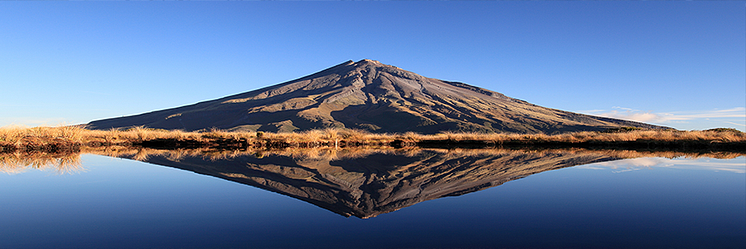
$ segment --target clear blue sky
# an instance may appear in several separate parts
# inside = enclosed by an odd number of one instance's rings
[[[373,59],[429,77],[468,83],[547,107],[578,112],[639,120],[686,130],[719,127],[746,128],[746,1],[703,2],[619,2],[534,2],[0,2],[0,126],[13,125],[31,126],[86,123],[93,120],[135,114],[194,103],[247,91],[301,77],[348,60]]]

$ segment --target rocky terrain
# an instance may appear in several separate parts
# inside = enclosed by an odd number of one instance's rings
[[[371,151],[361,153],[347,154],[343,151],[323,156],[294,156],[275,154],[259,157],[247,155],[221,159],[186,156],[177,159],[157,155],[146,158],[145,162],[177,168],[245,184],[296,198],[345,216],[368,218],[394,211],[425,201],[444,197],[461,195],[500,185],[510,181],[545,171],[591,163],[618,159],[601,153],[500,151],[476,152],[467,150],[459,152],[445,150],[427,149],[429,150]]]
[[[92,129],[104,129],[140,126],[170,130],[177,129],[188,131],[215,128],[226,130],[249,131],[290,132],[333,127],[359,129],[374,132],[412,132],[431,134],[444,131],[477,132],[541,133],[552,134],[575,131],[595,131],[618,127],[663,128],[658,126],[630,121],[586,115],[542,107],[495,92],[463,83],[446,81],[424,77],[397,67],[370,60],[362,60],[357,62],[349,61],[308,76],[287,82],[218,99],[170,109],[162,110],[131,116],[93,121],[86,126]]]

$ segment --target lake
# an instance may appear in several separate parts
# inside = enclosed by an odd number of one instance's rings
[[[408,150],[320,150],[259,152],[151,151],[101,152],[40,161],[6,160],[0,171],[0,248],[742,248],[746,247],[746,157],[736,153],[697,154],[570,150],[465,150],[412,149]]]

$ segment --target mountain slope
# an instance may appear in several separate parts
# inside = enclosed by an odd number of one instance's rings
[[[439,150],[417,150],[413,151],[371,151],[360,156],[339,151],[333,156],[310,157],[282,155],[270,155],[260,158],[248,155],[217,159],[198,156],[185,156],[174,159],[167,155],[154,155],[147,157],[146,162],[190,171],[201,174],[208,175],[286,195],[315,205],[347,217],[368,218],[398,210],[425,201],[445,197],[462,195],[501,185],[507,182],[538,173],[573,166],[618,159],[601,153],[584,153],[556,151],[548,152],[503,151],[477,152],[470,151],[458,152]]]
[[[458,82],[450,82],[426,77],[372,60],[362,60],[357,62],[349,61],[302,78],[252,91],[191,105],[125,117],[100,120],[89,123],[89,128],[102,129],[142,126],[165,129],[200,130],[214,127],[218,129],[285,132],[331,127],[360,129],[376,132],[404,132],[435,133],[444,131],[505,132],[532,133],[552,133],[587,130],[603,130],[611,127],[628,126],[648,128],[662,128],[642,123],[580,114],[542,107],[495,92]]]

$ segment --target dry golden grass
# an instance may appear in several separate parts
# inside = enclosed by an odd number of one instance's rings
[[[229,132],[216,129],[198,132],[172,131],[138,127],[122,130],[117,129],[107,130],[89,130],[76,126],[61,126],[57,127],[0,127],[0,151],[51,150],[69,149],[78,146],[132,146],[154,141],[187,141],[194,147],[203,147],[224,148],[226,144],[235,147],[248,147],[261,148],[292,147],[306,148],[327,147],[390,146],[394,141],[404,142],[408,147],[421,142],[450,142],[477,141],[496,145],[505,144],[575,144],[588,143],[609,144],[630,142],[657,143],[739,144],[746,143],[746,133],[731,130],[685,131],[663,130],[634,130],[626,132],[607,133],[599,132],[579,132],[554,135],[535,134],[471,133],[446,132],[432,135],[425,135],[409,132],[402,134],[380,134],[348,129],[335,129],[313,130],[296,133],[242,132]]]
[[[490,144],[549,145],[546,149],[539,150],[467,149],[451,149],[446,151],[456,156],[503,153],[553,153],[552,144],[564,144],[566,148],[557,150],[563,153],[600,153],[618,158],[659,157],[673,158],[680,157],[696,158],[700,157],[723,158],[734,158],[746,154],[742,148],[746,143],[746,133],[728,129],[700,131],[648,130],[634,130],[623,132],[580,132],[555,135],[533,134],[493,134],[447,132],[431,135],[425,135],[409,132],[402,134],[381,134],[349,129],[335,129],[313,130],[295,133],[243,132],[229,132],[215,129],[197,132],[171,131],[138,127],[128,129],[90,130],[77,126],[39,127],[30,128],[14,126],[0,128],[0,172],[16,173],[31,169],[52,169],[61,173],[80,171],[80,153],[90,153],[116,157],[125,157],[143,161],[154,155],[163,156],[173,160],[196,156],[214,160],[218,160],[250,155],[258,157],[277,155],[311,159],[335,159],[364,157],[373,153],[416,153],[423,149],[416,147],[417,143],[432,141],[448,143],[477,141]],[[630,150],[567,149],[573,145],[586,143],[611,145],[630,142],[649,143],[687,143],[695,145],[722,144],[737,145],[728,151],[680,152],[669,151],[645,152]],[[185,141],[192,145],[191,149],[177,148],[156,149],[141,145],[154,141]],[[406,145],[404,149],[394,149],[393,144]]]
[[[0,127],[0,144],[10,144],[33,143],[49,143],[61,141],[72,142],[82,142],[83,137],[83,132],[88,130],[72,126],[48,127],[38,127],[28,128],[17,126],[10,126],[8,127]]]
[[[396,134],[375,134],[354,130],[329,129],[308,131],[300,133],[270,133],[228,132],[217,130],[198,132],[169,131],[140,128],[101,131],[84,129],[77,127],[2,127],[0,131],[0,172],[17,173],[30,169],[52,169],[63,174],[81,170],[79,159],[81,152],[116,157],[123,157],[144,161],[153,156],[163,156],[172,160],[179,160],[185,157],[200,157],[212,160],[228,159],[241,156],[262,157],[272,155],[286,156],[302,159],[318,159],[331,160],[363,157],[375,153],[394,153],[415,154],[424,149],[415,146],[396,149],[388,144],[394,141],[404,141],[417,142],[429,140],[440,141],[490,141],[496,144],[513,141],[523,142],[527,144],[547,142],[578,143],[597,142],[610,143],[630,141],[661,141],[666,142],[689,141],[704,141],[710,143],[745,143],[744,133],[728,131],[635,131],[619,133],[578,132],[551,136],[538,134],[502,134],[446,133],[431,135],[422,135],[414,133]],[[617,150],[570,148],[556,149],[549,147],[544,149],[498,149],[494,148],[480,149],[432,149],[455,156],[467,156],[524,153],[563,153],[600,154],[620,158],[657,157],[675,158],[679,157],[694,158],[704,157],[728,159],[746,155],[746,151],[692,152]],[[248,143],[257,143],[261,146],[249,146],[237,149],[214,148],[209,146],[191,149],[179,148],[155,149],[137,145],[143,142],[157,139],[191,141],[197,141],[205,143],[242,140]],[[44,150],[53,144],[76,145],[73,149]],[[277,147],[265,146],[267,141],[281,142],[289,145]],[[350,145],[351,141],[357,141],[360,146],[335,146],[342,143]]]
[[[447,132],[434,135],[410,135],[406,136],[407,139],[419,141],[426,140],[443,140],[466,141],[466,140],[503,142],[508,141],[549,142],[581,143],[592,142],[618,142],[637,141],[644,140],[669,142],[682,141],[698,141],[727,142],[742,142],[746,141],[746,133],[738,132],[694,131],[652,130],[636,130],[634,131],[615,133],[591,132],[578,132],[555,135],[533,134],[511,134],[495,133],[491,134],[469,133],[457,133]]]

